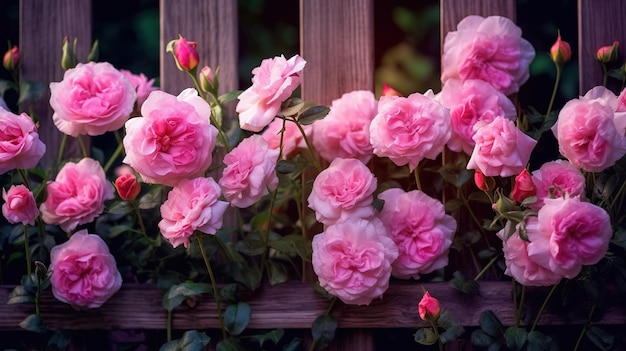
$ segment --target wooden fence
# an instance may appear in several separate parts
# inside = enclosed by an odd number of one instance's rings
[[[300,26],[301,54],[307,61],[302,87],[302,98],[321,104],[328,104],[343,93],[358,89],[374,90],[374,0],[300,0]],[[513,324],[515,316],[510,294],[512,284],[500,282],[482,282],[481,296],[469,297],[451,289],[447,283],[413,283],[393,284],[382,300],[374,301],[370,307],[338,306],[334,313],[341,327],[351,332],[342,333],[333,347],[338,350],[374,350],[371,328],[416,328],[423,325],[416,313],[417,298],[421,296],[422,285],[446,303],[462,326],[476,326],[481,312],[486,309],[493,309],[505,324]],[[235,0],[161,0],[161,88],[175,94],[188,86],[187,77],[179,72],[165,50],[165,44],[180,33],[200,43],[198,48],[205,65],[221,67],[221,86],[224,91],[237,89],[237,4]],[[84,58],[91,42],[91,3],[84,0],[20,0],[20,49],[23,57],[21,74],[24,79],[47,82],[60,80],[63,73],[57,59],[61,54],[59,40],[64,37],[79,37],[78,52]],[[125,285],[119,293],[99,310],[78,312],[66,305],[57,302],[48,294],[43,297],[41,315],[51,329],[63,328],[81,330],[142,329],[165,329],[167,312],[161,307],[161,295],[155,287],[141,285]],[[619,0],[578,0],[579,56],[581,93],[601,83],[600,67],[594,60],[594,50],[617,39],[626,39],[626,2]],[[310,284],[290,283],[264,289],[250,301],[253,309],[251,328],[309,328],[314,319],[327,308],[327,302],[314,293]],[[442,37],[467,15],[501,15],[516,19],[516,0],[441,0],[441,29]],[[219,328],[213,302],[204,296],[195,308],[182,307],[174,311],[173,324],[175,329]],[[0,336],[20,330],[19,322],[33,311],[31,305],[5,305],[11,287],[3,285],[0,289]],[[50,118],[41,118],[40,136],[50,150],[57,150],[61,136]],[[600,324],[626,324],[626,314],[623,301],[615,301]],[[561,325],[569,322],[548,310],[540,324]],[[52,116],[48,102],[46,98],[35,108],[38,116]]]

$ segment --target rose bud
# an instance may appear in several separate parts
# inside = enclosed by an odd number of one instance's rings
[[[117,190],[120,197],[124,200],[132,200],[136,198],[140,192],[141,186],[137,180],[134,174],[127,173],[118,177],[115,181],[115,186]]]
[[[201,87],[204,91],[210,91],[214,89],[214,73],[210,67],[206,66],[204,66],[201,70],[199,76],[199,83]]]
[[[383,87],[382,89],[381,96],[403,96],[400,93],[391,87],[384,83],[383,82]]]
[[[14,46],[8,50],[4,55],[3,60],[3,65],[6,69],[11,71],[16,69],[19,63],[19,48],[16,46]]]
[[[533,182],[530,174],[526,168],[520,174],[516,176],[515,180],[515,184],[511,194],[511,198],[516,201],[520,203],[525,199],[532,196],[536,196],[536,187]]]
[[[571,59],[571,49],[569,43],[561,39],[560,33],[559,33],[556,41],[553,45],[550,50],[550,55],[552,59],[557,65],[561,65],[567,62]]]
[[[439,318],[441,311],[441,307],[439,301],[431,296],[427,291],[422,298],[418,305],[418,310],[420,318],[426,321],[435,321]]]
[[[477,170],[474,174],[474,180],[477,187],[479,189],[483,191],[488,191],[492,190],[495,186],[495,180],[491,177],[486,177],[482,172],[478,171]]]
[[[616,61],[618,57],[618,53],[619,41],[615,40],[612,45],[608,46],[604,46],[598,49],[596,53],[596,57],[600,62],[605,63],[610,63]]]
[[[196,42],[188,41],[183,37],[179,34],[179,39],[173,40],[168,43],[166,51],[172,53],[175,59],[176,64],[179,70],[188,72],[193,70],[197,67],[199,60],[199,56],[197,50],[196,51],[197,44]]]

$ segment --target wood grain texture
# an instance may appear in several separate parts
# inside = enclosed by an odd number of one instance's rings
[[[481,282],[480,295],[474,296],[466,295],[451,288],[448,283],[393,283],[382,299],[374,300],[370,306],[354,306],[337,303],[332,314],[338,319],[340,328],[415,328],[427,325],[417,316],[417,303],[422,294],[422,286],[443,303],[444,308],[449,310],[456,321],[463,326],[477,326],[481,311],[492,309],[505,325],[514,324],[515,312],[511,297],[511,282]],[[56,301],[48,291],[42,296],[41,315],[51,329],[65,328],[74,330],[147,329],[164,330],[166,325],[166,312],[161,306],[162,295],[154,286],[143,284],[125,284],[120,291],[98,310],[76,311],[68,305]],[[315,292],[311,284],[291,282],[272,287],[264,287],[253,294],[246,300],[252,307],[252,317],[249,328],[254,329],[283,328],[309,329],[314,319],[327,309],[329,303]],[[206,294],[198,298],[196,306],[192,308],[186,306],[177,308],[173,315],[173,328],[182,330],[193,329],[218,328],[218,321],[214,303]],[[0,331],[20,330],[18,323],[35,310],[32,304],[7,305],[6,301],[13,287],[0,285]],[[608,297],[609,305],[604,316],[597,324],[614,325],[626,324],[626,309],[623,296],[616,295]],[[539,324],[556,326],[569,324],[567,320],[547,309]],[[532,292],[539,304],[547,293],[545,289]]]
[[[300,17],[301,55],[308,62],[302,74],[302,97],[317,104],[329,105],[333,100],[338,98],[345,93],[355,90],[373,90],[374,62],[374,45],[373,0],[300,0]]]
[[[578,16],[579,64],[579,83],[580,95],[584,95],[590,88],[602,84],[602,79],[603,75],[602,68],[595,55],[597,49],[603,46],[610,45],[617,39],[620,43],[619,50],[621,63],[623,61],[625,52],[624,47],[626,43],[626,2],[619,0],[578,0]]]
[[[441,8],[441,20],[440,25],[442,36],[442,44],[447,33],[451,31],[455,31],[457,25],[460,20],[469,15],[479,15],[485,17],[493,15],[498,15],[507,17],[515,21],[516,19],[516,0],[489,0],[483,1],[451,0],[441,0],[440,4]]]
[[[61,81],[64,73],[61,64],[63,38],[67,37],[72,41],[77,37],[77,59],[84,62],[90,50],[92,44],[91,27],[92,10],[91,1],[79,0],[20,0],[20,9],[19,26],[21,67],[20,78],[24,80],[42,82],[45,88],[42,99],[32,106],[21,106],[21,109],[30,113],[31,108],[40,124],[38,131],[41,139],[46,145],[47,149],[42,161],[43,166],[49,166],[56,160],[63,135],[54,124],[52,120],[52,110],[49,104],[50,92],[48,83]],[[81,155],[79,144],[75,139],[70,137],[65,150],[66,157],[75,157]],[[86,146],[89,147],[89,137],[83,136]]]

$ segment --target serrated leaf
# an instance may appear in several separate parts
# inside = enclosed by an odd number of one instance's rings
[[[17,285],[11,292],[8,297],[6,304],[16,304],[34,302],[34,298],[33,294],[29,293],[22,285]]]
[[[172,286],[164,296],[163,295],[162,305],[166,310],[171,311],[182,303],[186,298],[200,294],[205,293],[211,292],[211,285],[203,283],[185,282],[177,285]]]
[[[41,317],[35,314],[29,315],[23,320],[18,325],[25,330],[41,334],[45,334],[47,331],[47,327]]]
[[[40,82],[29,81],[27,80],[22,80],[20,87],[20,92],[17,104],[21,105],[22,104],[34,103],[41,99],[43,95],[44,89],[44,84]]]
[[[305,107],[305,103],[302,99],[298,98],[290,98],[281,105],[281,109],[280,114],[283,116],[289,117],[291,116],[295,116]]]
[[[161,205],[161,196],[162,186],[153,186],[149,192],[142,196],[139,200],[139,209],[150,209],[155,208]]]
[[[522,328],[514,326],[509,326],[505,331],[505,336],[507,347],[514,351],[521,351],[526,343],[527,339],[528,333],[525,328]]]
[[[226,330],[232,335],[238,335],[242,333],[245,329],[250,321],[251,315],[251,309],[249,304],[245,302],[240,302],[238,303],[229,305],[226,309],[224,313],[224,322]]]
[[[275,285],[283,283],[288,280],[288,274],[287,269],[283,263],[273,260],[268,262],[269,268],[269,282],[271,285]]]
[[[503,326],[493,311],[489,310],[486,310],[481,313],[479,320],[479,324],[481,329],[486,333],[494,338],[498,338],[503,335],[504,329],[503,331]]]
[[[304,111],[298,118],[298,123],[302,125],[308,125],[312,124],[316,121],[324,118],[330,112],[330,108],[326,106],[314,106]]]
[[[280,328],[279,329],[275,329],[268,332],[264,334],[258,335],[253,335],[252,338],[259,342],[259,346],[263,348],[263,344],[267,341],[272,341],[276,346],[284,334],[284,329]]]
[[[421,328],[417,330],[417,331],[414,335],[414,341],[420,344],[425,345],[432,345],[438,342],[438,339],[432,328]]]
[[[317,342],[323,344],[329,343],[334,339],[336,330],[338,325],[338,321],[331,315],[322,315],[317,317],[314,321],[312,325],[311,331],[313,339]]]

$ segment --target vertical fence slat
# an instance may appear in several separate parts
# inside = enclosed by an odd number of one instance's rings
[[[605,0],[601,1],[593,0],[578,0],[578,19],[579,61],[579,84],[580,94],[583,95],[592,87],[602,84],[603,71],[600,64],[595,57],[596,50],[600,47],[610,45],[616,40],[620,41],[620,58],[623,58],[625,51],[623,47],[626,42],[626,2],[619,0]]]
[[[63,135],[56,127],[52,120],[52,110],[49,104],[50,91],[49,86],[50,82],[61,80],[64,72],[60,64],[62,53],[62,39],[67,36],[71,40],[77,37],[77,55],[79,61],[85,61],[91,46],[92,7],[91,1],[79,0],[21,0],[19,26],[21,66],[20,79],[24,80],[40,82],[44,83],[44,93],[42,99],[31,107],[40,124],[38,131],[41,139],[47,146],[46,153],[42,159],[44,165],[49,166],[56,159]],[[72,138],[68,138],[65,155],[69,157],[81,155],[79,144]],[[22,106],[26,111],[30,113],[30,106]],[[82,137],[88,147],[88,138]]]
[[[441,0],[441,21],[440,23],[442,42],[448,32],[456,30],[456,25],[460,20],[469,15],[479,15],[485,17],[492,15],[498,15],[507,17],[513,20],[516,19],[516,0],[476,0],[472,1],[462,0]]]

